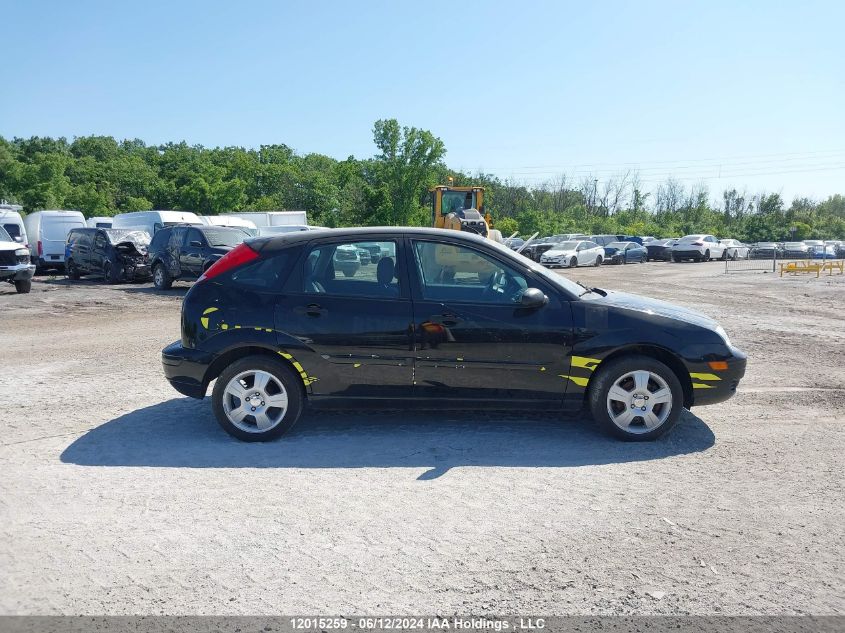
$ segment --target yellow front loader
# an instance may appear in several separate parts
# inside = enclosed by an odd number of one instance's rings
[[[475,233],[489,239],[502,242],[501,233],[497,230],[492,229],[492,221],[490,215],[485,213],[483,201],[485,188],[477,186],[455,186],[451,185],[437,185],[430,189],[430,198],[433,227],[470,232]]]

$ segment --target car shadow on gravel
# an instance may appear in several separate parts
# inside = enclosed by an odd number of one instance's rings
[[[347,468],[374,467],[429,468],[417,478],[423,480],[438,478],[453,467],[470,466],[527,467],[569,467],[655,460],[708,450],[716,440],[710,428],[696,415],[686,411],[676,427],[668,435],[653,442],[633,443],[620,442],[599,432],[589,419],[565,418],[551,414],[509,412],[333,411],[308,411],[289,433],[273,443],[244,443],[230,437],[217,425],[208,403],[186,398],[177,398],[131,412],[93,429],[69,445],[61,455],[62,462],[88,466],[121,466],[213,468]]]

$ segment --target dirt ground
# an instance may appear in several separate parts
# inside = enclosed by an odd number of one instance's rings
[[[750,355],[747,375],[733,401],[688,412],[670,435],[654,443],[625,445],[595,431],[590,421],[538,414],[379,412],[310,413],[281,441],[264,445],[240,444],[214,423],[209,402],[181,398],[162,377],[159,349],[179,337],[179,307],[185,284],[160,294],[147,285],[109,285],[38,277],[30,295],[15,295],[11,286],[0,285],[2,439],[0,449],[0,613],[7,614],[488,614],[845,614],[843,455],[845,442],[845,277],[785,278],[760,273],[724,274],[724,264],[650,264],[563,272],[592,285],[635,292],[695,307],[720,321],[736,344]]]

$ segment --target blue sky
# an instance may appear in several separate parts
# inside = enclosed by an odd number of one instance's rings
[[[404,124],[429,129],[446,142],[448,165],[466,170],[482,170],[532,185],[567,171],[572,178],[603,178],[627,169],[638,169],[645,189],[670,176],[708,184],[715,198],[725,186],[822,198],[845,189],[845,2],[572,2],[247,2],[85,2],[0,1],[3,41],[0,56],[0,136],[105,134],[157,143],[176,139],[206,145],[255,146],[283,142],[302,152],[318,151],[338,158],[372,156],[372,123],[389,116]]]

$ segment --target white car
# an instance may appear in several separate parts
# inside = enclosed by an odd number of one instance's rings
[[[572,240],[555,244],[553,248],[541,254],[540,263],[549,268],[559,267],[594,266],[600,266],[605,256],[603,247],[592,241]]]
[[[731,260],[744,259],[748,259],[750,250],[750,248],[738,240],[732,239],[723,239],[718,242],[727,248],[724,257]]]
[[[697,262],[706,261],[723,258],[726,252],[726,247],[720,243],[716,236],[705,234],[695,234],[682,237],[672,248],[672,257],[673,261],[678,262],[689,259]]]
[[[23,244],[15,241],[4,228],[0,225],[0,281],[5,281],[14,285],[17,293],[29,293],[31,288],[31,281],[35,271],[35,265],[31,264],[29,249]]]

